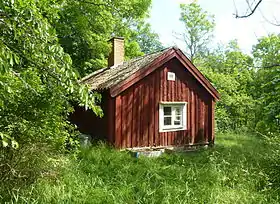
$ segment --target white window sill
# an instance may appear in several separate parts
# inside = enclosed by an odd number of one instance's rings
[[[159,132],[172,132],[186,130],[186,128],[181,127],[178,127],[174,128],[165,128],[160,130]]]

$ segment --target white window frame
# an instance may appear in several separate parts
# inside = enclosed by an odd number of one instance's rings
[[[159,132],[169,132],[182,130],[186,130],[187,128],[187,102],[160,102],[159,107]],[[172,125],[164,125],[164,107],[171,107],[171,120]],[[176,116],[174,108],[176,107],[180,107],[181,108],[182,118],[181,117],[182,124],[178,125],[174,125],[175,116]]]
[[[167,75],[167,80],[171,81],[175,81],[176,80],[176,76],[174,72],[168,72]]]

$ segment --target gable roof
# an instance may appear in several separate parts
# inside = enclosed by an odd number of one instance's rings
[[[85,77],[80,80],[80,82],[85,83],[89,85],[91,90],[95,90],[108,89],[116,85],[128,77],[132,74],[136,72],[140,69],[146,66],[156,59],[158,57],[168,51],[170,48],[154,53],[142,56],[126,61],[121,64],[112,67],[100,69]]]
[[[186,68],[198,81],[215,99],[219,100],[220,96],[216,89],[212,85],[192,63],[188,59],[181,50],[175,47],[170,47],[157,52],[149,54],[139,57],[133,59],[114,66],[101,69],[96,71],[80,80],[80,83],[84,83],[89,85],[91,90],[99,90],[110,89],[110,93],[112,97],[114,97],[138,81],[149,74],[156,69],[168,61],[175,57],[183,64]]]

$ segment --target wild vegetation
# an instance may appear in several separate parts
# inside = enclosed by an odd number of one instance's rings
[[[104,145],[97,145],[92,148],[79,150],[77,131],[73,125],[68,122],[68,116],[73,110],[73,103],[90,108],[99,116],[104,115],[99,106],[100,94],[89,92],[87,87],[76,83],[78,79],[106,65],[110,46],[107,41],[113,35],[125,37],[126,59],[152,52],[163,47],[159,41],[158,36],[145,21],[148,16],[151,0],[120,1],[86,0],[44,0],[40,1],[26,0],[5,0],[0,2],[0,202],[56,203],[73,202],[79,203],[98,202],[186,203],[197,203],[201,202],[214,203],[279,203],[280,147],[280,56],[279,52],[280,36],[273,34],[260,38],[257,44],[253,46],[251,55],[243,53],[235,40],[224,46],[210,47],[208,43],[214,27],[214,17],[201,9],[197,4],[182,5],[181,20],[186,27],[185,39],[192,44],[186,44],[187,53],[198,67],[221,93],[221,99],[216,108],[217,145],[212,148],[193,153],[168,155],[155,159],[142,158],[138,160],[123,152],[118,152]],[[208,33],[204,40],[200,38],[204,31]],[[227,134],[231,132],[246,132],[246,134]]]
[[[218,134],[215,147],[199,150],[194,152],[166,154],[158,158],[135,158],[128,152],[121,152],[113,149],[103,144],[98,144],[88,148],[82,149],[75,160],[69,155],[49,155],[48,168],[38,176],[37,182],[23,189],[14,189],[12,200],[21,203],[279,203],[279,178],[272,179],[277,173],[277,166],[273,166],[273,160],[270,156],[274,150],[264,139],[254,135],[236,134]]]

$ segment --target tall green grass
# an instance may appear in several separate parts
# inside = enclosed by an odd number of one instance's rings
[[[265,157],[270,153],[270,147],[261,139],[252,135],[218,134],[216,144],[213,148],[202,149],[194,152],[167,154],[157,158],[134,158],[127,152],[120,152],[101,144],[82,150],[77,158],[73,159],[68,156],[62,156],[59,160],[51,161],[56,167],[56,171],[46,174],[20,193],[16,200],[20,203],[279,203],[278,191],[272,186],[265,167],[266,163]]]

